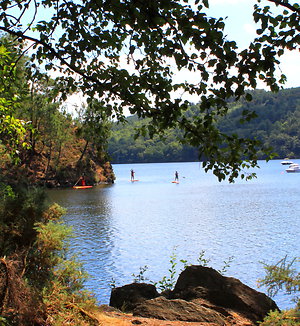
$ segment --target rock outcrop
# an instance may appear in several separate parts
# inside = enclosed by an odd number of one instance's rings
[[[223,276],[215,270],[211,268],[200,266],[188,266],[180,275],[175,286],[174,290],[159,294],[156,290],[153,285],[135,283],[118,288],[113,289],[111,296],[110,305],[123,310],[130,311],[136,316],[166,320],[174,320],[196,322],[202,322],[211,325],[223,326],[224,325],[242,325],[247,326],[256,324],[260,321],[272,310],[279,310],[275,302],[266,295],[251,288],[241,282],[237,279]]]
[[[188,301],[198,299],[203,299],[217,306],[234,310],[240,313],[251,320],[255,322],[263,319],[269,311],[279,309],[274,301],[264,294],[249,287],[237,279],[230,277],[226,277],[211,268],[200,266],[191,266],[184,270],[180,275],[174,289],[171,293],[171,298],[180,298]]]

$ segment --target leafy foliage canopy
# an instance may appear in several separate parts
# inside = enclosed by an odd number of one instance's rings
[[[251,95],[247,93],[247,89],[256,88],[258,78],[267,84],[272,91],[277,91],[280,83],[285,81],[284,74],[277,80],[275,70],[281,56],[286,49],[295,49],[299,43],[299,5],[289,1],[273,0],[265,1],[271,5],[262,7],[259,2],[254,8],[254,20],[259,23],[258,36],[246,49],[239,51],[235,41],[228,40],[224,32],[225,21],[221,18],[210,17],[205,13],[209,5],[207,0],[184,1],[172,0],[161,0],[157,1],[145,0],[52,1],[48,0],[24,1],[6,0],[1,2],[0,29],[20,39],[29,41],[28,46],[33,49],[32,59],[49,70],[54,69],[62,74],[57,80],[60,84],[60,91],[64,97],[71,91],[81,90],[89,99],[98,98],[107,115],[116,116],[120,121],[124,120],[124,108],[141,117],[149,117],[152,121],[147,127],[150,135],[177,126],[182,129],[188,142],[199,149],[199,154],[206,156],[205,169],[212,169],[221,181],[228,175],[231,182],[237,176],[242,166],[257,166],[257,150],[260,146],[260,142],[254,139],[234,137],[221,132],[216,126],[218,119],[227,114],[228,109],[227,100],[232,97],[236,99],[245,96],[247,100],[251,100]],[[202,114],[188,119],[184,115],[189,103],[178,95],[178,91],[198,95]],[[176,83],[173,78],[178,70],[189,71],[198,75],[198,80],[194,83],[187,81]],[[276,7],[280,14],[273,14],[271,6]],[[243,163],[243,157],[247,158],[248,164]],[[171,69],[174,64],[177,70]]]

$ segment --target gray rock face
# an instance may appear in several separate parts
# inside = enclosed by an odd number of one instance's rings
[[[154,299],[145,301],[137,306],[133,311],[133,315],[138,316],[150,318],[154,318],[164,320],[169,320],[173,321],[176,320],[192,322],[197,322],[212,323],[219,326],[223,326],[226,325],[222,316],[218,312],[195,303],[179,299],[168,300],[164,297],[159,297]]]

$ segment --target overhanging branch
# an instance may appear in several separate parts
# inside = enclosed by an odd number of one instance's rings
[[[73,71],[85,79],[94,83],[98,86],[101,87],[107,86],[108,85],[101,82],[95,78],[86,74],[81,70],[75,66],[71,64],[59,55],[57,51],[55,49],[45,42],[35,38],[25,35],[21,32],[19,32],[13,31],[5,27],[1,26],[0,25],[0,30],[1,30],[11,35],[22,38],[23,40],[27,40],[33,42],[42,46],[50,52],[56,59],[60,60],[63,65],[65,65]]]
[[[291,4],[290,3],[279,0],[269,0],[267,1],[272,2],[280,6],[282,6],[288,8],[288,9],[297,13],[300,14],[300,8],[297,8],[295,7]]]

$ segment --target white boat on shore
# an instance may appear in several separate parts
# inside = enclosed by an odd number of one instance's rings
[[[289,173],[299,173],[300,171],[300,165],[296,163],[294,163],[290,165],[289,168],[286,169],[286,172]]]

